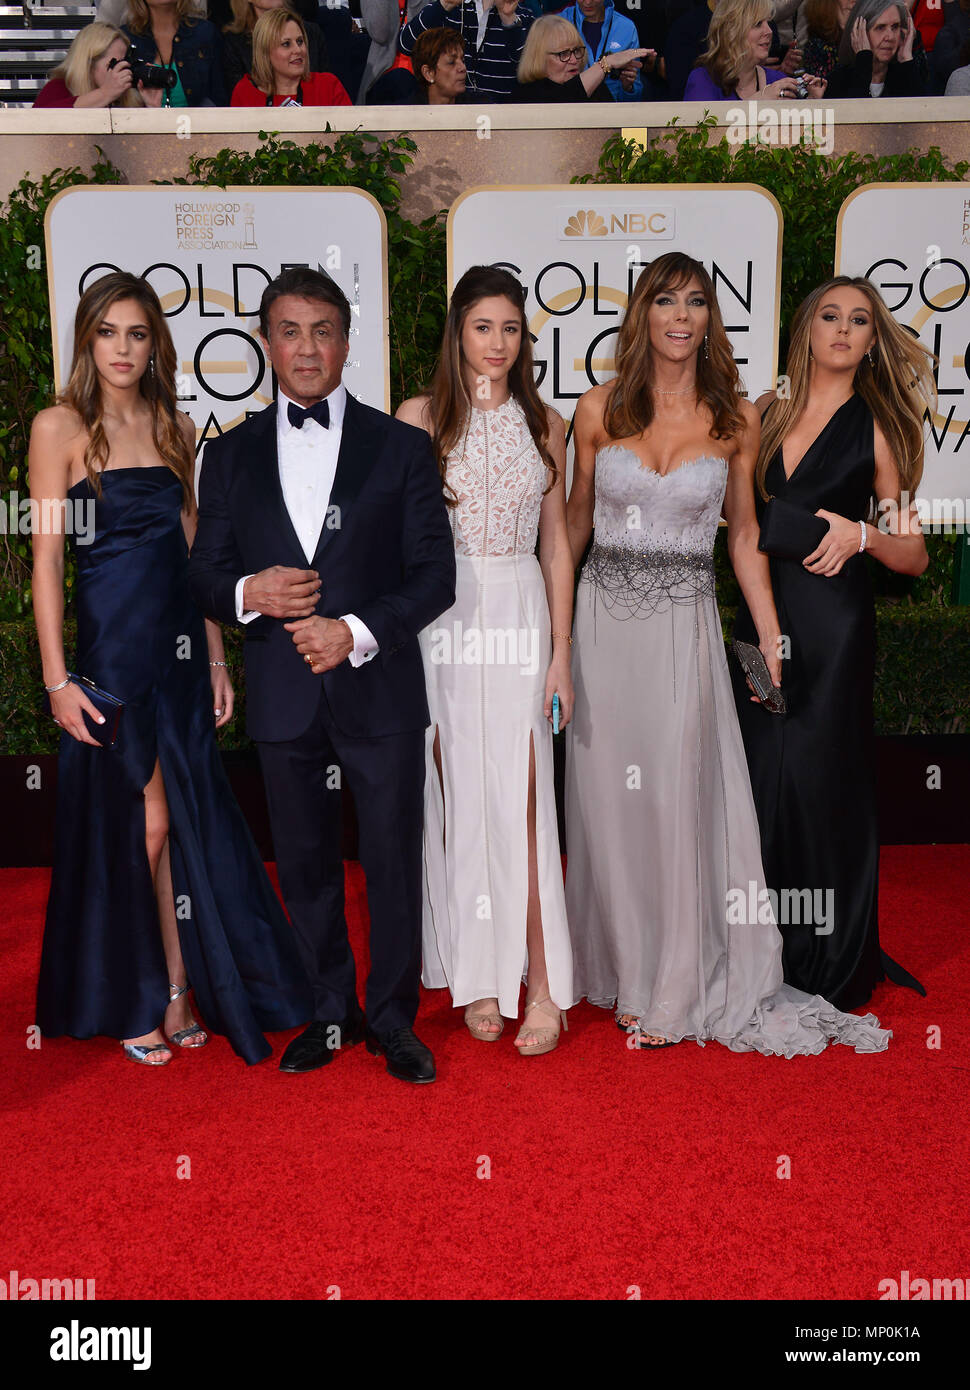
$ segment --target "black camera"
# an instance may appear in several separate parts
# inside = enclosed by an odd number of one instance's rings
[[[162,66],[147,63],[138,59],[130,47],[123,60],[113,59],[107,65],[109,69],[115,67],[119,62],[128,62],[132,75],[132,83],[135,88],[140,82],[146,87],[170,91],[175,87],[178,77],[175,70]]]

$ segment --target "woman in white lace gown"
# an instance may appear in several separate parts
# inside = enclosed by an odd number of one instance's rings
[[[757,412],[738,392],[738,378],[709,277],[700,263],[674,252],[657,259],[640,275],[618,338],[615,379],[584,394],[575,415],[576,465],[568,506],[569,534],[577,564],[595,527],[595,537],[577,592],[574,664],[576,712],[566,753],[567,905],[573,929],[576,996],[617,1010],[617,1021],[638,1048],[654,1050],[689,1038],[785,1056],[819,1052],[832,1040],[869,1052],[885,1049],[889,1035],[871,1014],[859,1019],[782,983],[781,938],[764,882],[758,829],[714,596],[712,550],[722,506],[728,525],[729,552],[774,683],[780,683],[778,625],[766,557],[758,553],[753,483],[760,433]]]
[[[566,530],[564,484],[565,432],[561,416],[543,405],[535,388],[522,286],[508,271],[474,266],[456,284],[448,314],[440,359],[430,393],[403,403],[397,415],[432,435],[458,552],[456,605],[421,635],[430,710],[425,818],[424,985],[449,988],[475,1039],[497,1042],[506,1017],[517,1017],[522,976],[527,972],[523,1024],[515,1041],[521,1056],[541,1055],[557,1046],[561,1013],[572,1001],[572,957],[567,928],[554,792],[551,731],[554,695],[559,695],[561,727],[570,721],[573,699],[569,654],[574,570]]]

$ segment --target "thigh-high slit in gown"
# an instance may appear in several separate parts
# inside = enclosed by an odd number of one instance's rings
[[[457,554],[456,604],[420,635],[431,717],[427,738],[424,853],[423,984],[450,988],[455,1006],[494,996],[503,1015],[515,1018],[527,960],[528,856],[527,808],[531,749],[534,754],[538,888],[550,998],[563,1009],[572,1001],[572,971],[555,803],[551,730],[543,711],[545,683],[551,648],[549,609],[541,570],[534,552],[547,469],[535,446],[521,408],[513,398],[495,409],[473,410],[461,445],[448,460],[446,479],[459,504],[450,510]],[[440,747],[440,776],[434,760],[435,735]]]
[[[145,841],[144,790],[159,763],[168,805],[171,872],[182,957],[206,1029],[226,1036],[236,1053],[253,1064],[272,1052],[262,1032],[302,1025],[312,1014],[308,988],[292,933],[223,771],[215,737],[204,619],[189,595],[180,481],[164,465],[105,470],[99,500],[84,479],[67,494],[94,507],[95,524],[90,544],[77,544],[77,672],[125,702],[115,745],[96,749],[63,734],[60,743],[54,862],[38,985],[37,1022],[46,1036],[138,1038],[161,1026],[169,996],[168,977]]]

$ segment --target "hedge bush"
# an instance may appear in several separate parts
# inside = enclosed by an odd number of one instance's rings
[[[808,290],[831,272],[837,211],[849,192],[867,182],[961,180],[969,164],[950,165],[937,149],[888,157],[857,155],[829,158],[808,147],[733,146],[710,142],[713,116],[693,128],[675,123],[643,149],[612,135],[604,145],[597,170],[573,182],[753,182],[774,193],[785,219],[782,269],[782,344],[793,309]],[[301,145],[261,131],[254,154],[226,149],[211,157],[189,156],[186,175],[174,182],[189,185],[357,186],[371,192],[384,209],[388,228],[392,408],[430,378],[438,348],[447,300],[444,211],[414,225],[400,214],[401,178],[411,165],[417,145],[406,134],[383,139],[358,131],[337,136],[332,145]],[[966,726],[970,610],[950,607],[953,537],[931,537],[931,568],[917,581],[893,575],[874,564],[880,644],[876,710],[879,732],[954,732]],[[58,170],[36,182],[25,177],[0,210],[0,502],[14,490],[26,493],[25,463],[30,421],[53,397],[53,364],[46,276],[42,262],[44,211],[59,190],[78,183],[124,183],[124,175],[100,154],[91,174],[78,169]],[[0,753],[54,752],[57,731],[39,715],[40,665],[30,613],[29,545],[26,537],[0,535]],[[244,747],[239,634],[226,632],[226,645],[235,670],[239,714],[222,738],[225,748]],[[720,536],[716,550],[719,598],[727,626],[737,595]],[[73,565],[67,562],[68,593],[73,582]]]

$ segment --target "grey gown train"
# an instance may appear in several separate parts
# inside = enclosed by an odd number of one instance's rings
[[[727,460],[711,455],[688,461],[664,476],[646,468],[629,448],[610,444],[596,454],[595,538],[578,587],[573,655],[576,710],[569,734],[566,781],[567,913],[573,937],[575,998],[637,1016],[643,1029],[671,1040],[719,1041],[731,1049],[787,1056],[821,1052],[831,1040],[868,1052],[885,1050],[891,1035],[874,1017],[843,1014],[826,1001],[782,984],[782,940],[763,875],[759,833],[714,595],[712,550],[728,476]]]

